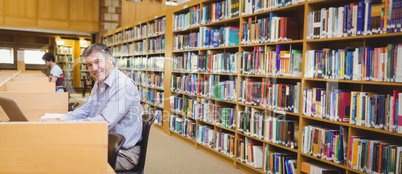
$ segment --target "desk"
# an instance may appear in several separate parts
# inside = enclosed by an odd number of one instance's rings
[[[73,173],[115,173],[107,161],[108,133],[107,122],[75,123],[50,123],[28,122],[9,122],[7,123],[0,123],[0,165],[1,173],[47,173],[51,174],[56,173],[64,173],[68,174]]]
[[[106,170],[106,174],[115,174],[116,173],[112,167],[108,164]]]

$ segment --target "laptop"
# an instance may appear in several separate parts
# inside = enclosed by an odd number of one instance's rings
[[[5,112],[8,117],[9,117],[10,121],[14,122],[15,121],[28,121],[27,117],[25,115],[14,99],[4,98],[5,97],[0,97],[0,105]]]

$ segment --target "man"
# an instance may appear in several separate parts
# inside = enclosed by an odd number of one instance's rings
[[[86,48],[82,55],[85,59],[86,64],[90,73],[96,80],[95,84],[89,96],[81,107],[57,119],[48,118],[40,120],[44,122],[49,121],[78,121],[82,122],[95,121],[107,121],[109,132],[123,135],[126,140],[119,152],[116,163],[116,170],[129,170],[135,167],[138,162],[140,147],[134,145],[141,140],[142,127],[142,123],[140,99],[136,84],[129,78],[115,67],[113,62],[113,58],[109,50],[105,44],[95,43]]]
[[[45,53],[42,58],[45,62],[45,64],[46,66],[51,68],[50,72],[49,81],[51,82],[55,82],[56,84],[56,92],[64,92],[63,85],[64,78],[63,73],[61,69],[55,62],[55,56],[51,53]]]

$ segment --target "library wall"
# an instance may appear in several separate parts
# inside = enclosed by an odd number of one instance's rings
[[[0,64],[0,69],[8,69],[13,70],[17,69],[17,62],[18,50],[23,49],[46,49],[53,53],[55,43],[54,42],[54,37],[53,35],[38,33],[25,32],[7,31],[0,30],[0,47],[12,48],[13,50],[14,64]],[[26,65],[26,70],[42,70],[45,74],[47,71],[47,67],[44,65]]]
[[[166,10],[167,9],[173,7],[164,5],[164,3],[152,3],[140,2],[124,1],[126,0],[122,1],[122,10],[121,25],[123,26],[145,18],[151,16],[155,13]]]
[[[101,20],[100,27],[100,35],[112,30],[121,25],[121,21],[122,17],[121,12],[122,14],[122,0],[101,0],[100,3],[100,22]]]
[[[41,29],[62,30],[78,31],[97,32],[99,31],[99,0],[87,0],[83,1],[79,0],[60,0],[56,1],[50,0],[0,0],[0,27],[23,28]]]

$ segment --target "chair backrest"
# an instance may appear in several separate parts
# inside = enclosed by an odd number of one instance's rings
[[[78,102],[71,102],[73,103],[69,103],[68,107],[68,111],[74,111],[75,109],[79,104]]]
[[[145,166],[146,155],[148,142],[149,134],[151,126],[154,121],[155,118],[154,115],[152,115],[144,114],[143,116],[142,114],[143,127],[142,136],[142,140],[136,145],[140,145],[141,146],[141,150],[138,163],[136,167],[132,170],[137,171],[142,174]]]
[[[119,150],[124,143],[125,141],[125,137],[119,134],[113,133],[109,133],[108,140],[108,161],[112,168],[115,169],[116,161],[118,153]]]

